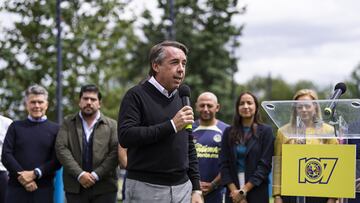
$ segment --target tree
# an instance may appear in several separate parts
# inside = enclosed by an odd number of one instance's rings
[[[81,84],[92,83],[99,85],[104,95],[103,111],[115,119],[117,115],[119,101],[125,89],[132,84],[129,73],[132,68],[133,56],[128,53],[134,46],[138,39],[133,32],[132,24],[134,19],[124,19],[123,14],[126,2],[117,0],[93,1],[81,0],[77,1],[62,1],[61,5],[62,9],[63,47],[63,77],[64,97],[61,102],[64,106],[64,115],[76,111],[78,94]],[[57,32],[55,28],[55,1],[37,0],[25,0],[21,1],[5,0],[1,9],[18,15],[22,19],[15,23],[15,27],[4,31],[3,36],[0,40],[0,60],[4,65],[0,68],[1,86],[1,111],[15,118],[24,117],[22,101],[24,89],[31,84],[36,83],[43,85],[49,90],[51,101],[47,116],[54,120],[55,97],[56,57],[55,37]]]
[[[294,84],[289,84],[280,77],[272,78],[270,74],[268,77],[255,76],[247,82],[246,86],[248,90],[254,93],[258,98],[260,103],[265,100],[269,101],[280,100],[292,100],[293,96],[298,90],[303,89],[310,89],[314,90],[318,93],[319,99],[324,99],[328,97],[326,96],[329,92],[328,88],[322,89],[317,88],[311,81],[303,80],[298,81]],[[262,119],[267,123],[272,123],[271,119],[268,116],[264,111],[261,111]],[[284,116],[287,117],[287,115]],[[274,127],[275,130],[275,126]]]
[[[286,83],[281,77],[274,78],[255,76],[253,78],[249,80],[247,84],[248,90],[254,93],[258,97],[260,101],[263,100],[291,100],[294,93],[292,86]],[[270,90],[272,90],[270,92],[266,92]],[[271,98],[269,98],[269,95],[271,95]]]
[[[294,92],[295,92],[301,89],[309,89],[318,90],[316,86],[313,82],[305,80],[300,80],[298,81],[297,81],[293,87]]]
[[[354,69],[351,74],[351,76],[350,80],[346,82],[347,88],[346,94],[343,96],[347,96],[349,98],[360,98],[360,62]]]
[[[219,114],[219,118],[229,122],[233,114],[234,92],[237,85],[232,82],[233,76],[237,69],[236,63],[238,59],[231,53],[232,49],[236,49],[240,46],[239,39],[243,26],[234,24],[233,21],[234,16],[243,14],[245,10],[244,6],[238,10],[238,2],[234,0],[215,1],[215,0],[200,1],[188,0],[178,0],[174,1],[174,11],[175,15],[173,25],[170,17],[168,1],[162,0],[158,0],[159,8],[164,11],[160,23],[155,23],[150,12],[146,10],[142,15],[143,21],[142,28],[145,38],[139,45],[135,55],[139,58],[147,59],[148,51],[152,45],[169,38],[169,33],[172,26],[175,30],[176,40],[182,42],[189,48],[190,52],[188,56],[186,83],[192,88],[192,103],[194,103],[198,95],[204,91],[213,91],[219,98],[219,100],[222,105],[222,109]],[[144,60],[138,60],[138,69],[133,72],[141,73],[144,77],[147,73],[149,68],[148,62]]]

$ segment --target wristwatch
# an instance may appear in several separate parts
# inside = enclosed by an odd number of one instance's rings
[[[216,181],[212,181],[211,183],[212,189],[216,190],[218,187],[218,185],[214,182]]]
[[[37,180],[40,176],[40,174],[38,170],[34,170],[34,174],[35,174]]]
[[[239,190],[239,194],[245,197],[246,197],[247,193],[247,191],[242,188],[242,189]]]

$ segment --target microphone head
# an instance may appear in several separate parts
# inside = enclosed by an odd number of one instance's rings
[[[339,83],[337,83],[334,89],[336,91],[337,90],[341,90],[341,94],[344,94],[346,92],[346,88],[347,89],[345,84],[341,82]]]
[[[181,84],[178,89],[179,93],[179,96],[182,97],[190,97],[191,93],[190,93],[191,91],[189,86],[185,84]]]

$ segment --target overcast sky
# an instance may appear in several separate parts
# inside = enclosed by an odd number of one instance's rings
[[[238,64],[239,70],[235,77],[240,84],[249,81],[254,75],[268,76],[270,74],[274,77],[281,77],[288,82],[292,84],[299,80],[309,80],[322,87],[333,85],[344,80],[349,79],[351,73],[360,62],[360,0],[243,0],[239,0],[239,5],[247,5],[247,11],[245,15],[238,16],[238,18],[233,21],[240,24],[245,23],[245,27],[243,35],[240,39],[242,45],[237,52],[237,56],[241,58]],[[133,8],[148,7],[152,12],[157,13],[155,1],[149,1],[135,0]]]
[[[271,73],[272,77],[280,76],[288,82],[293,83],[296,81],[303,79],[309,80],[320,86],[324,86],[333,85],[350,77],[351,72],[360,62],[360,0],[300,0],[296,1],[290,0],[248,0],[244,2],[248,5],[246,15],[240,16],[237,21],[244,22],[246,25],[243,35],[240,39],[242,45],[238,53],[241,58],[238,64],[240,70],[236,75],[237,81],[241,83],[248,80],[258,73],[265,76]]]
[[[313,82],[318,85],[323,86],[333,85],[350,77],[351,72],[360,62],[360,0],[243,0],[239,0],[239,4],[247,4],[247,13],[238,17],[235,22],[239,24],[244,23],[246,24],[243,35],[240,39],[242,45],[236,54],[242,59],[238,62],[239,71],[236,75],[236,80],[241,83],[248,81],[255,75],[261,75],[266,76],[270,73],[274,77],[280,76],[288,82],[293,83],[299,80],[305,79]],[[143,10],[138,8],[148,7],[151,10],[157,12],[155,1],[134,0],[131,7],[138,11]],[[6,25],[5,16],[0,14],[0,27]]]

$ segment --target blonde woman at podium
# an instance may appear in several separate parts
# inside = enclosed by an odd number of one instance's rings
[[[291,117],[289,123],[279,129],[275,141],[274,159],[273,184],[273,194],[275,203],[295,203],[299,202],[314,203],[329,203],[336,202],[336,199],[333,199],[324,197],[306,197],[284,196],[280,196],[281,192],[280,180],[281,168],[280,162],[282,154],[282,144],[337,144],[338,142],[336,138],[324,139],[316,138],[312,138],[307,134],[331,134],[333,131],[333,127],[322,122],[321,112],[319,104],[310,101],[318,99],[317,93],[313,90],[307,89],[301,89],[295,93],[293,100],[300,100],[305,102],[299,102],[294,105]],[[292,135],[294,138],[290,138],[285,135]]]
[[[235,114],[233,124],[224,131],[220,154],[221,168],[221,174],[222,184],[226,186],[227,190],[225,198],[225,203],[265,203],[269,202],[269,174],[271,170],[271,166],[274,146],[274,138],[271,126],[260,123],[259,106],[257,99],[251,92],[244,92],[238,98],[235,107]]]

